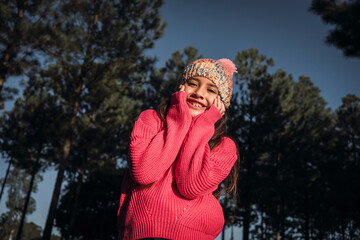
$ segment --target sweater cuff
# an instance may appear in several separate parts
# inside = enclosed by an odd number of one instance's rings
[[[171,105],[180,104],[185,104],[186,102],[186,93],[182,91],[180,91],[173,93],[171,96]]]
[[[214,124],[220,119],[222,118],[222,116],[219,110],[213,105],[209,108],[209,109],[204,112],[204,118],[205,116],[208,120]]]

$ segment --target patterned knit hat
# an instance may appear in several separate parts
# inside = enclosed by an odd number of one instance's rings
[[[234,72],[237,72],[236,67],[232,61],[228,59],[221,59],[217,60],[209,59],[199,59],[186,66],[182,76],[182,81],[185,82],[193,77],[203,77],[207,78],[213,82],[217,86],[221,100],[223,101],[226,108],[228,108],[230,104],[230,101],[232,93],[232,77]]]

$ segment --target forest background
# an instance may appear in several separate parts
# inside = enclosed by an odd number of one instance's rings
[[[225,1],[167,1],[162,8],[162,1],[137,0],[133,1],[46,1],[36,0],[32,1],[0,1],[0,87],[1,91],[0,140],[1,160],[0,239],[49,239],[54,232],[64,239],[116,239],[116,215],[130,132],[134,122],[141,110],[155,107],[175,90],[183,68],[188,63],[200,57],[220,58],[227,57],[233,60],[239,69],[234,81],[234,95],[228,115],[229,125],[228,131],[239,143],[241,150],[241,163],[237,199],[224,195],[221,199],[226,219],[225,231],[218,237],[236,239],[358,239],[360,235],[360,158],[359,58],[360,54],[360,1],[327,1],[323,0],[303,1]],[[45,208],[44,225],[30,221],[31,214]],[[57,176],[51,186],[44,185],[48,178],[49,173]],[[314,32],[312,25],[322,25],[322,33]],[[49,206],[39,204],[47,196]]]

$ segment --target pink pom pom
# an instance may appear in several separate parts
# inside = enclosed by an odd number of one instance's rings
[[[230,60],[226,58],[221,59],[217,60],[217,61],[222,63],[226,68],[230,74],[232,78],[233,73],[236,72],[237,69],[234,63]]]

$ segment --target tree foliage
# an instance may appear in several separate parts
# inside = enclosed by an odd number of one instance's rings
[[[321,17],[324,22],[335,27],[331,30],[330,30],[326,40],[327,43],[336,47],[342,50],[344,55],[350,57],[360,57],[360,0],[352,0],[348,1],[342,0],[313,0],[310,10]]]
[[[137,98],[143,93],[143,81],[152,69],[155,60],[144,55],[145,50],[154,46],[154,41],[161,36],[165,25],[159,15],[159,9],[163,1],[87,1],[50,1],[46,9],[33,9],[41,18],[39,22],[43,28],[32,31],[40,40],[37,45],[38,55],[42,57],[42,62],[27,72],[28,79],[25,84],[26,92],[31,92],[36,96],[42,95],[43,99],[35,99],[29,95],[23,101],[34,101],[45,109],[47,105],[53,111],[50,116],[45,114],[47,126],[46,130],[50,132],[42,149],[52,151],[47,160],[57,165],[59,172],[43,238],[49,240],[54,215],[61,187],[64,171],[67,170],[69,179],[82,174],[84,182],[94,173],[94,169],[101,168],[110,163],[117,165],[123,161],[127,152],[127,143],[135,117],[140,113],[142,101]],[[33,109],[29,109],[26,113],[30,119],[40,118],[44,112],[40,113]],[[19,142],[18,146],[27,150],[31,143],[36,143],[27,137],[25,143]],[[18,138],[24,138],[25,134],[21,132]],[[46,10],[46,14],[42,15],[42,10]],[[32,23],[25,19],[26,24]],[[41,140],[40,134],[36,140]],[[26,116],[21,114],[22,120]]]
[[[43,19],[51,5],[51,1],[34,0],[24,1],[19,1],[11,0],[9,1],[1,1],[0,4],[0,60],[0,109],[4,108],[4,101],[12,99],[14,94],[18,92],[17,88],[13,88],[14,84],[10,84],[9,81],[14,81],[16,76],[22,76],[26,75],[28,71],[39,66],[39,62],[36,53],[41,44],[41,35],[37,34],[44,31]],[[5,81],[8,85],[5,86]]]
[[[30,179],[30,175],[24,170],[18,168],[14,168],[11,172],[7,182],[8,190],[8,198],[6,202],[6,206],[8,211],[1,214],[0,219],[0,239],[7,239],[11,236],[15,237],[17,233],[18,229],[18,225],[20,221],[25,201],[24,197],[29,189]],[[27,210],[27,214],[30,214],[36,210],[36,206],[35,199],[31,197]],[[37,186],[38,182],[42,180],[41,177],[37,177],[35,185],[34,183],[33,192],[37,192]]]
[[[80,192],[78,196],[73,193],[77,193],[78,181],[69,181],[62,196],[57,212],[55,225],[60,229],[63,236],[88,239],[117,239],[117,217],[118,201],[120,198],[120,188],[125,169],[117,169],[115,164],[108,163],[108,166],[103,166],[100,168],[94,169],[92,174],[86,177],[82,181]],[[74,209],[74,201],[78,201],[79,203],[75,210]],[[73,216],[73,210],[76,214]],[[73,226],[70,226],[71,221]]]
[[[351,159],[357,156],[359,148],[355,147],[355,154],[351,150],[358,140],[353,145],[350,132],[355,130],[346,131],[346,145],[336,124],[334,114],[320,95],[320,89],[313,84],[309,77],[302,76],[296,81],[283,70],[278,70],[273,73],[268,72],[269,67],[273,66],[273,60],[262,55],[255,48],[238,52],[235,62],[239,67],[234,87],[234,98],[230,107],[230,131],[239,141],[241,146],[241,167],[239,184],[240,194],[235,213],[236,221],[243,229],[243,239],[287,239],[330,239],[334,236],[352,237],[354,239],[358,234],[357,208],[352,201],[358,201],[358,193],[348,181],[355,178],[354,173],[339,165],[346,159]],[[348,118],[340,117],[346,123],[341,125],[349,129],[356,129],[360,123],[357,114],[357,101],[355,96],[350,96],[337,113],[346,111]],[[344,195],[348,200],[346,206],[340,203]],[[336,216],[337,220],[332,221],[330,216]],[[344,223],[339,228],[339,222]],[[338,189],[342,185],[342,190]]]
[[[162,34],[165,26],[158,11],[163,1],[145,1],[80,0],[76,1],[2,1],[0,7],[2,24],[0,44],[1,58],[10,60],[0,68],[4,81],[15,75],[27,75],[23,82],[23,96],[17,99],[11,111],[3,111],[0,120],[0,149],[3,157],[9,164],[11,171],[5,186],[8,193],[7,211],[0,216],[0,238],[15,237],[23,215],[23,238],[38,238],[41,228],[25,221],[26,214],[35,210],[35,203],[30,194],[36,190],[42,172],[53,166],[59,171],[43,239],[49,239],[54,220],[64,239],[117,239],[116,215],[122,177],[124,172],[129,140],[134,121],[141,111],[148,108],[156,109],[161,102],[166,101],[179,85],[183,69],[189,63],[203,56],[193,47],[187,47],[182,51],[175,51],[162,67],[155,67],[156,59],[144,54]],[[281,69],[273,71],[274,61],[254,48],[238,52],[234,61],[239,69],[234,79],[234,92],[228,115],[228,131],[240,144],[241,166],[238,185],[239,195],[236,200],[224,195],[221,200],[227,227],[242,226],[244,239],[356,239],[360,237],[359,178],[360,158],[360,101],[358,96],[348,95],[343,98],[341,107],[332,112],[318,89],[306,75],[293,80],[292,75]],[[325,18],[326,22],[337,26],[327,41],[342,49],[347,56],[359,56],[355,39],[358,34],[356,9],[358,1],[329,1],[313,0],[312,10]],[[66,184],[60,195],[63,178]]]

